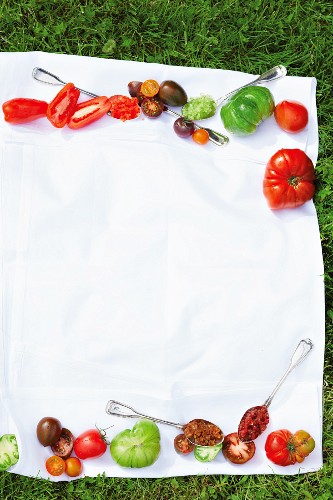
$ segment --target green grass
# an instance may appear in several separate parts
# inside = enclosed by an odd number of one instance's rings
[[[324,380],[324,424],[323,428],[324,466],[321,471],[299,476],[214,476],[175,478],[153,480],[143,479],[86,478],[68,483],[56,483],[4,473],[0,474],[0,497],[4,500],[61,499],[103,500],[108,499],[216,499],[220,498],[241,499],[306,499],[327,500],[333,497],[333,392],[332,387],[333,365],[333,256],[333,213],[332,190],[333,184],[332,65],[333,2],[326,0],[280,0],[268,2],[260,0],[241,1],[237,0],[214,1],[210,0],[128,0],[83,1],[73,0],[0,0],[0,47],[2,51],[42,51],[190,66],[230,69],[259,74],[277,63],[287,66],[289,75],[312,76],[317,78],[317,100],[320,142],[315,203],[318,214],[325,268],[326,306],[326,346]]]

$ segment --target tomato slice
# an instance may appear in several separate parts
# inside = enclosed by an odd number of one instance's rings
[[[141,112],[140,107],[138,103],[138,99],[135,97],[130,97],[122,95],[114,95],[109,98],[110,104],[110,112],[112,117],[124,121],[135,119],[139,116]]]
[[[175,437],[174,442],[174,447],[175,449],[178,453],[186,455],[192,452],[193,452],[195,445],[188,440],[185,435],[186,434],[180,434]]]
[[[48,473],[52,475],[53,476],[60,476],[65,471],[66,467],[65,462],[61,457],[55,455],[50,457],[46,460],[45,466]]]
[[[4,115],[5,121],[17,124],[29,122],[37,119],[41,117],[45,117],[48,106],[48,103],[45,101],[27,98],[15,98],[10,100],[9,100],[2,104],[2,108]]]
[[[158,94],[159,90],[159,85],[157,81],[153,79],[149,79],[144,81],[141,85],[141,86],[140,90],[145,97],[152,97]]]
[[[81,128],[99,119],[103,116],[109,111],[110,107],[110,100],[105,96],[98,96],[100,97],[93,98],[87,101],[81,103],[76,106],[74,113],[71,117],[68,123],[68,127],[72,129],[76,129]]]
[[[48,119],[55,127],[60,128],[64,127],[67,124],[74,113],[78,99],[80,95],[80,91],[75,87],[73,83],[67,83],[58,93],[53,100],[49,103],[46,114]]]
[[[141,105],[142,113],[149,118],[155,118],[161,115],[163,111],[164,107],[164,103],[157,97],[147,98],[147,97],[142,101]]]
[[[254,456],[256,449],[255,442],[251,441],[245,443],[240,440],[237,432],[227,434],[224,439],[222,447],[222,452],[225,458],[231,462],[235,464],[243,464],[250,460]]]

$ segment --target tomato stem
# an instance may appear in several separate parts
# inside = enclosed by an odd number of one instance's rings
[[[288,184],[292,186],[293,187],[297,187],[297,186],[299,182],[299,177],[295,176],[290,176],[292,177],[288,178]]]

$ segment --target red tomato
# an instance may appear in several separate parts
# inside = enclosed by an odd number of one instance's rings
[[[60,476],[65,470],[66,466],[65,465],[65,461],[60,457],[55,455],[50,457],[46,460],[45,466],[48,473],[52,475],[53,476]]]
[[[16,98],[9,100],[2,104],[2,108],[4,115],[5,121],[16,124],[29,122],[41,117],[45,117],[48,106],[48,102],[39,100],[26,98]]]
[[[231,462],[235,464],[243,464],[250,460],[254,456],[256,449],[255,442],[251,441],[245,443],[240,440],[237,432],[232,433],[224,437],[222,448],[222,452],[225,458]]]
[[[112,117],[123,121],[130,120],[137,118],[141,113],[137,97],[131,97],[120,95],[114,95],[109,98],[110,104],[110,112]]]
[[[100,96],[81,103],[76,106],[74,113],[71,117],[68,123],[68,127],[72,129],[76,129],[81,128],[97,120],[106,114],[109,110],[111,104],[109,100],[106,96]]]
[[[83,467],[81,461],[76,457],[71,457],[66,460],[65,461],[65,471],[68,476],[72,477],[76,477],[80,475]]]
[[[313,450],[315,446],[315,442],[311,436],[305,431],[301,430],[293,434],[287,429],[283,429],[274,431],[267,436],[265,447],[267,458],[274,463],[281,466],[285,466],[292,465],[296,463],[300,463],[304,461],[305,457],[309,455]]]
[[[315,190],[314,182],[315,178],[315,173],[314,166],[310,158],[301,149],[281,149],[272,156],[266,166],[263,184],[263,192],[271,209],[295,208],[302,205],[313,197]]]
[[[74,442],[74,451],[77,457],[81,459],[96,458],[102,456],[105,452],[107,448],[107,445],[105,440],[105,436],[103,432],[95,428],[96,429],[90,429],[84,432],[77,437]]]
[[[284,100],[276,105],[274,112],[275,118],[280,128],[287,132],[293,133],[297,133],[305,128],[308,122],[308,111],[304,105],[296,101],[292,101]]]
[[[192,139],[198,144],[202,145],[206,144],[209,140],[209,136],[208,132],[204,129],[200,128],[200,129],[195,130],[192,135]]]
[[[175,437],[174,442],[174,447],[177,452],[186,455],[192,452],[193,452],[194,448],[195,445],[188,440],[185,435],[186,434],[180,434]]]
[[[55,127],[60,128],[64,127],[69,121],[75,110],[78,99],[80,95],[80,91],[76,88],[73,83],[67,83],[58,93],[55,97],[49,104],[47,110],[47,117],[49,120]]]

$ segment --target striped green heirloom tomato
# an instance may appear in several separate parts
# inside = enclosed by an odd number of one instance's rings
[[[223,123],[226,130],[235,135],[248,135],[254,133],[261,122],[269,117],[273,114],[275,105],[273,96],[268,88],[260,86],[250,86],[241,89],[233,95],[221,109],[220,114]]]

